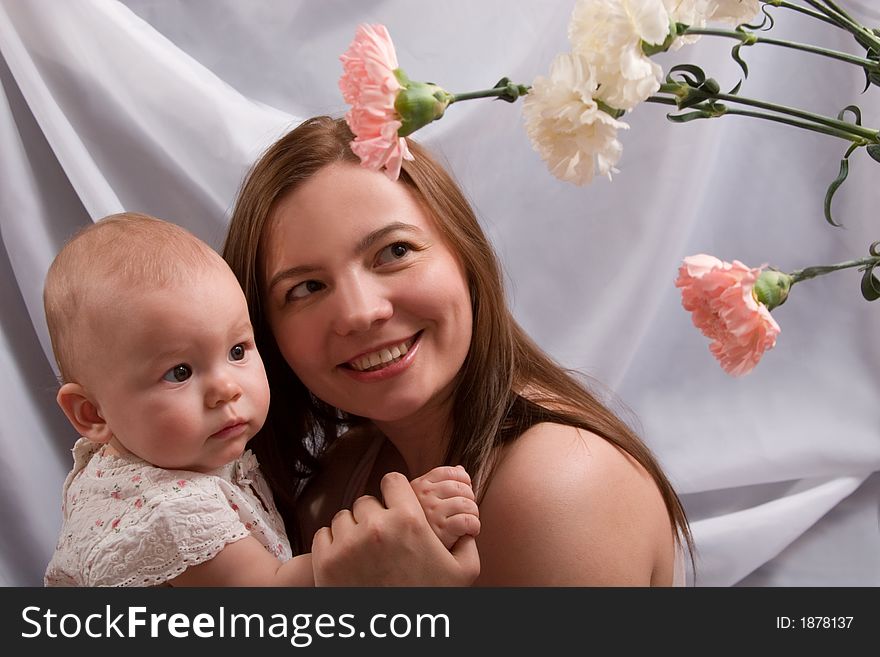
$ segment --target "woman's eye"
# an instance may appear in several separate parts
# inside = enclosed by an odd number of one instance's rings
[[[377,258],[377,264],[387,264],[403,258],[411,251],[411,247],[409,244],[402,242],[398,242],[385,247],[379,254]]]
[[[302,298],[319,291],[325,287],[324,284],[319,281],[313,280],[307,280],[291,288],[287,295],[288,298]]]
[[[234,361],[240,361],[244,358],[246,353],[246,349],[244,345],[240,343],[235,345],[229,352],[230,358]]]
[[[179,364],[167,371],[162,378],[167,381],[172,382],[184,382],[192,376],[192,368],[186,364]]]

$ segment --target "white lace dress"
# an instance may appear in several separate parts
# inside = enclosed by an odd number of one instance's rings
[[[282,561],[291,559],[291,549],[269,488],[261,473],[255,456],[248,450],[237,460],[209,473],[159,469],[134,456],[116,456],[105,453],[103,446],[82,438],[73,447],[74,467],[65,480],[63,492],[63,525],[57,546],[45,576],[45,586],[160,586],[191,566],[210,560],[228,544],[250,535],[258,539],[268,551]]]

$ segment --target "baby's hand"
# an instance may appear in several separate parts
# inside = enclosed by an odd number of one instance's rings
[[[464,535],[478,536],[480,530],[479,511],[471,485],[470,477],[462,466],[441,466],[412,481],[411,485],[423,509],[429,524],[446,548],[450,549]]]

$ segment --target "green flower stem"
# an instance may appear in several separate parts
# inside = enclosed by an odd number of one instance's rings
[[[741,104],[801,118],[818,124],[827,126],[855,136],[873,143],[879,142],[880,130],[868,128],[844,121],[782,105],[743,97],[737,95],[721,93],[715,93],[713,98],[727,102]]]
[[[478,91],[455,94],[451,94],[452,98],[450,104],[460,101],[474,99],[491,97],[500,98],[511,102],[515,100],[520,96],[527,94],[531,88],[527,85],[521,85],[509,84],[506,85]]]
[[[699,104],[688,108],[697,111],[705,109],[706,113],[705,118],[716,118],[726,115],[735,115],[761,119],[784,124],[819,133],[839,138],[852,143],[855,138],[852,134],[826,126],[768,113],[736,109],[725,107],[723,111],[717,111]],[[644,102],[675,106],[679,105],[675,99],[661,96],[650,96]],[[860,139],[855,145],[860,146],[864,145],[864,141]]]
[[[644,102],[676,106],[679,104],[674,98],[662,96],[649,96]]]
[[[669,93],[681,99],[683,87],[688,91],[685,95],[689,98],[701,97],[707,100],[717,100],[755,107],[780,114],[796,117],[817,124],[829,127],[850,135],[849,140],[853,141],[857,139],[872,143],[880,143],[880,131],[791,107],[726,93],[711,93],[704,89],[692,87],[678,83],[667,83],[660,86],[660,93]]]
[[[880,62],[816,46],[784,40],[760,37],[752,33],[729,30],[706,28],[695,28],[689,27],[683,31],[683,35],[694,35],[717,36],[736,39],[748,45],[763,43],[812,53],[856,65],[871,72],[880,72]]]
[[[490,89],[458,94],[453,94],[453,100],[451,102],[481,98],[494,97],[499,97],[504,93],[505,89],[492,88],[494,89]]]
[[[843,25],[848,24],[858,26],[847,14],[836,7],[830,6],[834,3],[825,2],[824,0],[803,0],[806,4],[814,8],[839,24]]]
[[[846,141],[853,142],[853,137],[851,134],[826,126],[800,121],[786,117],[760,112],[726,108],[724,114],[735,115],[757,118],[789,125],[818,133],[840,138]],[[862,142],[856,145],[864,145]]]
[[[842,28],[857,36],[860,36],[871,44],[876,51],[880,52],[880,39],[870,30],[863,26],[850,16],[833,2],[828,1],[804,0],[808,5],[813,7],[826,16]]]
[[[835,12],[827,6],[823,0],[803,0],[806,4],[813,7],[822,13],[826,15],[834,16]]]
[[[768,0],[765,4],[770,6],[786,8],[802,13],[816,19],[838,27],[843,27],[836,21],[830,18],[823,13],[818,12],[805,7],[787,2],[784,0]]]
[[[823,0],[822,3],[826,6],[832,11],[854,24],[858,23],[844,10],[831,0]],[[812,1],[808,4],[815,4]]]
[[[858,260],[853,260],[840,263],[834,265],[809,267],[792,272],[788,274],[792,279],[791,284],[810,279],[836,271],[849,268],[860,267],[865,267],[880,263],[880,256],[872,256]]]

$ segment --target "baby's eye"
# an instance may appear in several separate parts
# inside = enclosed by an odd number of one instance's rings
[[[307,280],[293,287],[287,294],[288,298],[303,298],[309,295],[324,289],[325,285],[321,282],[316,280]]]
[[[192,376],[192,368],[186,364],[178,364],[165,373],[162,378],[167,381],[172,382],[181,382],[185,381]]]
[[[240,343],[234,346],[229,352],[230,358],[234,361],[241,361],[245,357],[246,349],[244,345]]]
[[[411,251],[412,246],[404,242],[397,242],[386,247],[377,255],[377,264],[386,264],[403,258]]]

